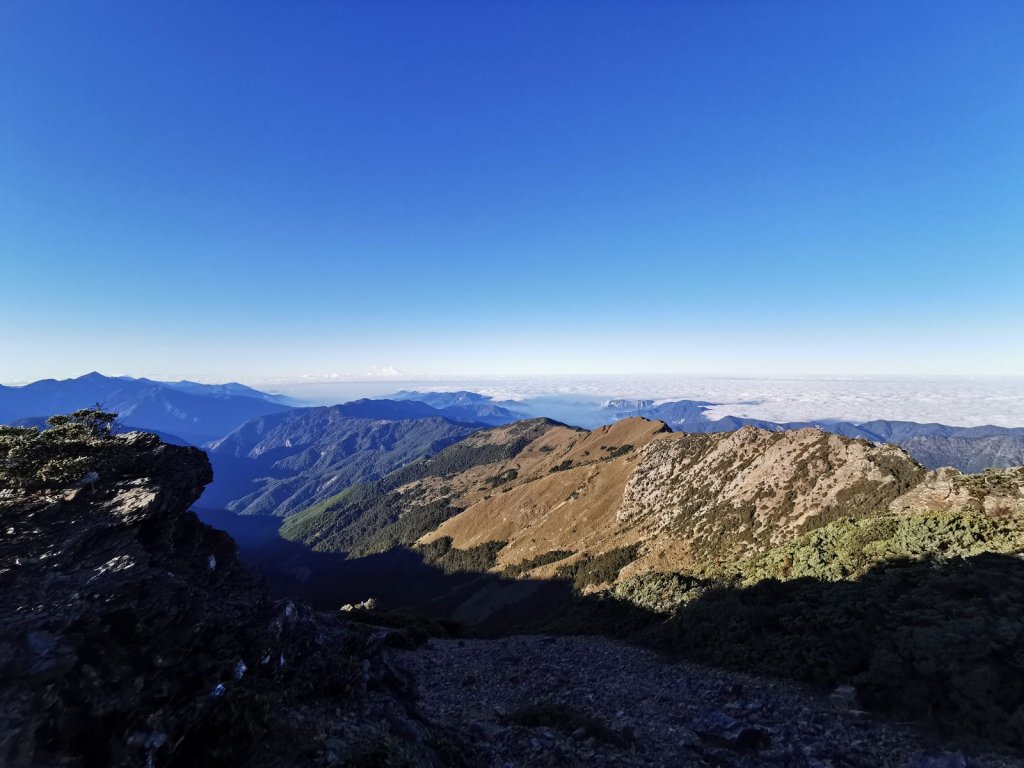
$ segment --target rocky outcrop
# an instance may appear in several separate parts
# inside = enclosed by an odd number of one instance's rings
[[[356,762],[376,755],[387,761],[399,752],[429,765],[440,761],[430,744],[432,737],[395,695],[387,672],[373,649],[381,640],[332,616],[317,616],[301,605],[270,600],[261,579],[239,562],[233,541],[225,534],[203,525],[188,509],[211,478],[210,464],[200,450],[161,444],[154,436],[137,433],[107,439],[123,441],[118,467],[80,487],[4,493],[0,503],[0,588],[4,597],[0,611],[0,764],[14,768],[33,766],[295,765]]]
[[[643,527],[651,536],[663,532],[686,539],[693,557],[699,561],[739,556],[785,541],[838,517],[859,517],[883,512],[888,504],[917,484],[926,473],[899,448],[839,437],[811,428],[781,434],[746,426],[735,432],[723,434],[683,434],[645,446],[638,464],[626,485],[617,518],[623,523]]]
[[[927,473],[922,482],[892,502],[889,509],[894,513],[919,512],[964,512],[982,514],[998,519],[1024,514],[1024,467],[993,469],[974,475],[965,475],[949,467]]]

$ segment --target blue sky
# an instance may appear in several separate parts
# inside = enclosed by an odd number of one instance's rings
[[[389,366],[415,374],[745,373],[1024,374],[1024,3],[1009,2],[601,2],[39,2],[7,0],[0,13],[0,381],[101,372],[217,379],[360,373]]]

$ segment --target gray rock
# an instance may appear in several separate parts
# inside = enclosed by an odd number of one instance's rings
[[[857,691],[855,687],[851,685],[839,685],[830,695],[830,701],[833,707],[841,711],[850,711],[860,709]]]
[[[51,632],[44,631],[35,631],[27,633],[27,642],[28,648],[33,654],[44,655],[53,651],[56,645],[56,639]]]
[[[935,752],[931,753],[921,753],[913,756],[911,764],[911,768],[968,768],[969,763],[966,757],[960,753],[948,752]]]
[[[761,749],[768,746],[771,742],[771,733],[765,728],[758,726],[750,726],[720,711],[710,711],[699,716],[690,722],[690,728],[708,740],[738,750],[750,750]]]

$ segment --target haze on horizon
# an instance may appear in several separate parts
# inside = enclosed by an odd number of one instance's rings
[[[75,376],[94,369],[113,375],[253,381],[400,371],[410,377],[714,375],[1024,375],[1024,7],[1018,2],[899,4],[872,2],[757,4],[698,2],[559,4],[439,2],[350,3],[82,4],[16,1],[0,5],[0,306],[0,383]]]

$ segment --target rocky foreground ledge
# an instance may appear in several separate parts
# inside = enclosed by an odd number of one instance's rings
[[[380,637],[328,615],[315,615],[299,604],[271,601],[261,579],[240,563],[231,537],[201,523],[189,509],[213,475],[205,455],[199,450],[162,444],[152,435],[137,433],[105,439],[118,441],[116,465],[81,485],[32,490],[2,489],[0,501],[0,765],[16,768],[31,766],[299,765],[458,764],[458,749],[449,751],[413,714],[402,688],[379,657]]]
[[[485,765],[500,768],[550,766],[641,768],[696,766],[726,768],[1007,768],[1023,766],[1024,761],[1009,754],[985,754],[951,745],[956,733],[939,734],[863,711],[852,686],[841,687],[829,693],[810,686],[680,661],[602,637],[556,636],[515,636],[488,640],[431,639],[424,649],[387,651],[394,664],[413,673],[419,685],[421,711],[452,734],[475,746]]]

